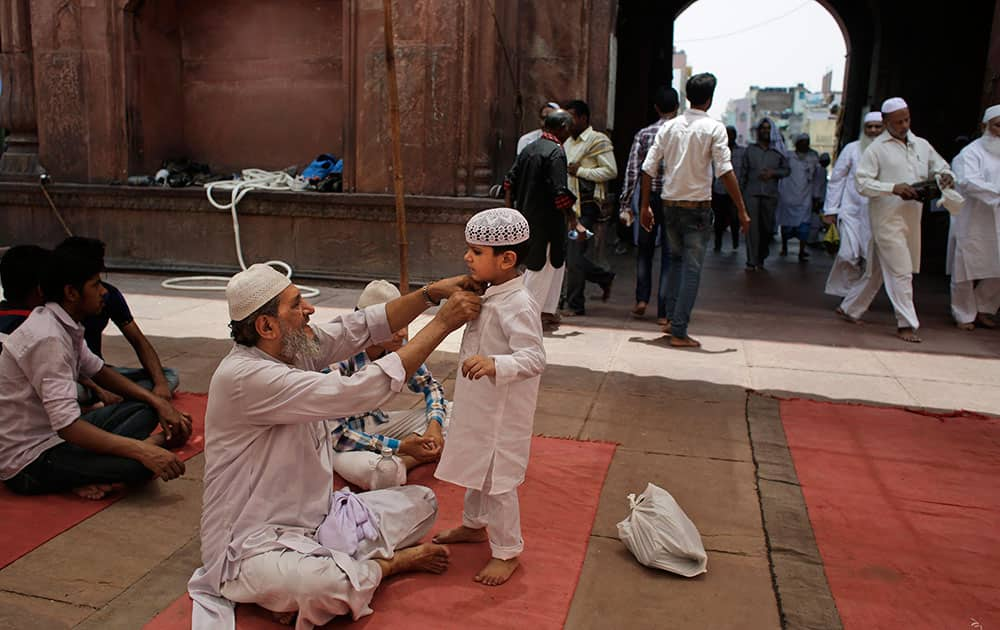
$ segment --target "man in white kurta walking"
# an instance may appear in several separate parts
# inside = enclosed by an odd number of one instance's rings
[[[1000,180],[1000,105],[994,105],[986,110],[982,121],[985,127],[982,136],[965,147],[954,160],[957,190],[965,197],[965,203],[957,215],[951,217],[948,254],[948,271],[951,276],[951,312],[959,328],[970,331],[977,325],[995,329],[998,325],[997,311],[1000,306]]]
[[[862,154],[883,131],[882,116],[881,112],[876,111],[866,114],[861,138],[846,145],[838,157],[828,184],[824,207],[824,222],[836,224],[840,239],[840,245],[826,284],[826,294],[845,297],[854,285],[863,280],[866,262],[871,239],[871,227],[868,210],[868,199],[859,193],[855,184],[855,176]]]
[[[910,130],[910,114],[908,106],[901,97],[886,99],[881,108],[885,130],[863,154],[855,178],[858,191],[870,199],[869,211],[873,240],[865,281],[854,286],[835,311],[848,322],[857,323],[868,308],[884,282],[897,319],[897,336],[908,342],[921,342],[917,332],[919,324],[913,301],[912,274],[919,272],[922,201],[921,193],[913,185],[937,178],[940,187],[951,187],[955,179],[947,163],[927,141],[914,135]]]
[[[370,600],[383,578],[401,571],[443,572],[448,562],[447,548],[429,544],[414,546],[433,524],[437,507],[435,495],[425,487],[409,486],[358,494],[359,504],[376,528],[373,537],[355,541],[350,552],[319,543],[317,533],[332,510],[332,419],[378,407],[399,391],[432,350],[451,332],[478,315],[480,298],[461,289],[472,285],[465,277],[436,282],[406,296],[338,317],[328,324],[309,325],[313,308],[286,277],[267,265],[257,264],[231,278],[226,290],[234,345],[211,379],[206,416],[204,493],[201,533],[202,566],[192,575],[188,590],[194,602],[192,624],[193,630],[234,630],[233,602],[254,603],[276,613],[298,612],[297,630],[308,630],[345,613],[356,619],[371,613]],[[373,362],[367,369],[349,377],[321,372],[317,369],[348,357],[373,344],[385,341],[428,307],[449,298],[430,323],[405,346]],[[353,526],[340,537],[354,535]]]
[[[529,457],[534,415],[541,375],[546,363],[538,306],[518,274],[519,260],[528,252],[529,226],[525,218],[512,208],[497,208],[476,213],[466,225],[467,251],[464,258],[473,280],[488,284],[479,318],[466,327],[460,350],[461,377],[456,381],[452,422],[435,477],[466,488],[461,526],[439,533],[433,541],[445,544],[489,541],[492,557],[474,579],[481,584],[495,586],[505,583],[516,570],[523,547],[517,489],[524,480]]]

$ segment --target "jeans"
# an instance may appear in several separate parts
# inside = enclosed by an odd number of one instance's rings
[[[666,311],[671,322],[671,335],[680,338],[687,338],[687,330],[699,287],[701,271],[709,240],[712,234],[713,213],[711,208],[688,208],[665,206],[664,211],[667,235],[669,243],[671,261],[668,275]]]
[[[127,378],[146,390],[153,390],[153,382],[148,373],[144,368],[115,367],[114,369]],[[169,386],[171,392],[175,392],[179,385],[179,377],[176,371],[171,368],[163,368],[163,373]]]
[[[585,314],[585,302],[584,289],[588,281],[597,284],[603,288],[610,284],[616,275],[606,267],[599,265],[596,261],[596,246],[594,242],[596,236],[589,239],[568,241],[566,260],[566,288],[565,307],[579,314]],[[587,215],[582,215],[579,220],[586,228],[594,231],[597,221],[595,217]]]
[[[662,199],[655,197],[650,199],[650,205],[653,212],[654,221],[652,231],[648,232],[640,226],[638,231],[637,244],[636,277],[636,302],[649,302],[651,294],[652,276],[652,266],[655,255],[656,243],[658,236],[662,247],[660,262],[659,286],[657,292],[657,319],[667,318],[666,303],[668,270],[670,265],[670,250],[666,233],[666,225],[663,215]]]
[[[152,477],[152,472],[136,460],[118,456],[99,454],[67,442],[63,442],[45,451],[34,461],[12,478],[5,481],[8,488],[17,494],[30,495],[56,493],[91,484],[136,483],[147,481]],[[142,441],[151,434],[158,424],[157,412],[144,403],[132,400],[94,410],[82,415],[83,420],[110,433]]]

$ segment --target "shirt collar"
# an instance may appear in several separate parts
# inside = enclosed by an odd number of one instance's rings
[[[44,307],[50,311],[55,317],[57,321],[61,324],[72,334],[78,333],[82,335],[84,330],[81,324],[72,318],[58,302],[47,302]]]
[[[689,108],[685,110],[684,115],[689,118],[693,118],[708,117],[708,113],[703,110],[693,108]]]
[[[589,142],[590,138],[593,133],[593,129],[592,126],[588,126],[579,136],[575,141],[583,143]]]
[[[483,299],[485,300],[498,295],[509,293],[518,289],[523,288],[524,284],[523,280],[523,276],[519,276],[499,285],[492,285],[483,293]]]

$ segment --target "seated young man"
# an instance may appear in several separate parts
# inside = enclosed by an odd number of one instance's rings
[[[83,322],[86,344],[95,355],[102,358],[102,335],[109,322],[113,321],[136,353],[142,368],[115,367],[118,372],[161,398],[169,400],[179,384],[179,378],[174,370],[162,366],[155,350],[135,321],[122,293],[114,285],[101,281],[106,293],[103,307],[99,313],[86,317]],[[101,240],[74,236],[66,239],[56,247],[56,252],[67,252],[90,261],[104,270],[105,245]],[[85,382],[96,398],[106,404],[121,402],[119,398],[93,383]]]
[[[100,279],[101,267],[93,261],[62,252],[53,253],[41,280],[46,302],[7,338],[0,360],[0,479],[14,492],[21,494],[41,494],[72,490],[84,498],[99,499],[119,485],[144,481],[155,475],[167,481],[184,473],[184,464],[167,449],[182,445],[191,433],[191,420],[167,401],[142,388],[105,365],[84,343],[83,318],[101,312],[105,292]],[[129,400],[82,414],[77,400],[76,383],[81,377],[92,378],[98,385]],[[159,422],[165,431],[151,435]]]
[[[338,475],[353,486],[365,490],[370,489],[370,476],[384,446],[390,448],[397,459],[397,480],[400,485],[405,484],[407,471],[419,465],[438,461],[444,442],[443,437],[450,403],[445,400],[443,387],[432,375],[423,363],[406,383],[410,390],[424,395],[425,403],[424,408],[386,412],[377,408],[368,412],[340,419],[333,431],[334,447],[333,468]],[[342,375],[349,376],[360,371],[373,361],[398,350],[402,346],[407,335],[407,328],[395,331],[391,340],[367,348],[350,359],[337,364]],[[386,303],[401,296],[399,290],[384,279],[368,283],[359,298],[356,309],[361,310],[373,305]]]
[[[28,317],[33,309],[45,303],[40,286],[42,271],[46,265],[50,252],[40,247],[32,245],[18,245],[6,251],[0,261],[0,282],[3,288],[4,300],[0,302],[0,335],[6,336],[15,331]],[[0,348],[4,338],[0,337]]]

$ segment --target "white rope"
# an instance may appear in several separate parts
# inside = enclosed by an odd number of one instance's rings
[[[249,193],[254,190],[264,190],[281,191],[286,190],[299,191],[306,190],[307,182],[299,177],[294,177],[282,171],[267,171],[259,169],[245,169],[238,180],[226,180],[208,183],[205,187],[208,200],[215,208],[231,211],[236,254],[241,269],[247,269],[243,256],[237,209],[238,203]],[[179,290],[208,291],[224,290],[230,278],[219,276],[192,276],[170,278],[160,282],[163,288]],[[286,276],[291,279],[292,267],[282,260],[268,260],[265,264],[281,268]],[[319,295],[320,291],[315,288],[296,284],[302,293],[302,297],[311,298]],[[230,198],[228,203],[217,201],[213,194],[214,189],[230,192]]]

